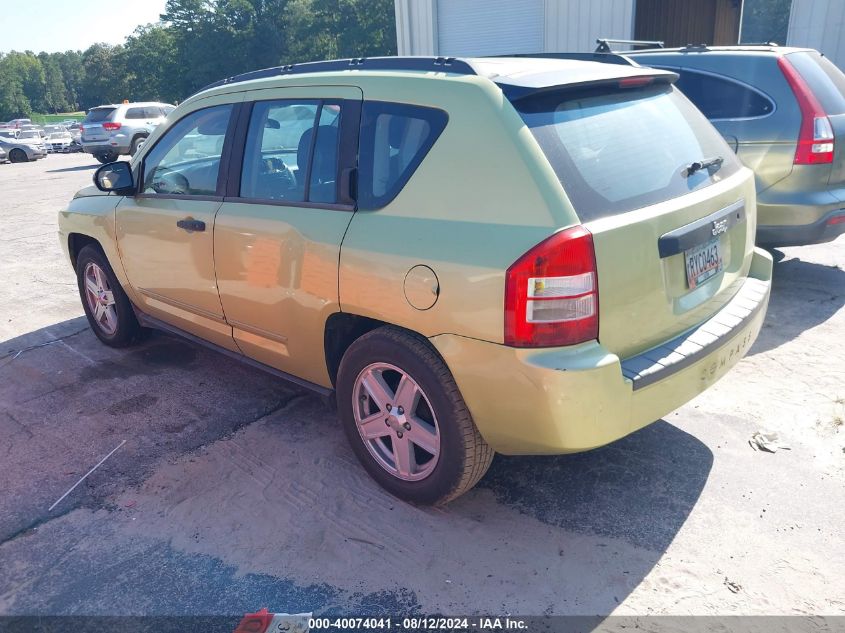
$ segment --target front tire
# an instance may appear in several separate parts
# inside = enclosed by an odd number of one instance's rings
[[[15,163],[27,162],[28,158],[25,152],[18,148],[13,148],[9,154],[9,158],[10,162]]]
[[[443,504],[459,496],[473,487],[489,468],[494,452],[481,436],[474,423],[448,367],[423,338],[389,326],[376,329],[357,339],[348,349],[341,362],[337,379],[337,406],[342,425],[356,456],[373,479],[392,494],[406,501],[423,504]]]
[[[135,155],[146,140],[146,137],[136,137],[132,142],[130,148],[130,156],[135,156]]]
[[[97,337],[105,344],[112,347],[126,347],[139,340],[142,330],[136,318],[130,302],[102,251],[97,246],[89,245],[83,248],[78,255],[76,267],[79,291],[85,313],[91,328]]]

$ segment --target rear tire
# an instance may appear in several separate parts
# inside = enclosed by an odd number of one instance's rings
[[[118,159],[118,153],[113,153],[97,154],[93,155],[100,163],[105,164],[109,163],[114,162]]]
[[[10,162],[15,163],[28,162],[28,158],[25,152],[19,148],[15,148],[10,151],[8,157]]]
[[[79,292],[88,322],[95,335],[105,344],[112,347],[126,347],[138,341],[142,334],[142,329],[136,318],[130,302],[101,249],[96,246],[88,245],[81,250],[77,258],[76,268]]]
[[[443,504],[468,491],[480,480],[491,464],[495,451],[481,438],[449,369],[424,338],[386,325],[358,338],[344,354],[337,376],[337,409],[345,432],[355,454],[370,476],[392,494],[406,501],[423,504]]]

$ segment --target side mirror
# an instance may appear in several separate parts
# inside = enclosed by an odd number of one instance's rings
[[[130,194],[134,193],[135,187],[133,175],[129,163],[124,161],[119,161],[104,165],[97,169],[93,176],[94,183],[99,190],[106,192],[113,192],[124,195]]]

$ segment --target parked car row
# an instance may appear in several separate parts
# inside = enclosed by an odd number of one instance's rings
[[[35,160],[45,157],[48,153],[67,153],[81,151],[82,147],[79,138],[79,123],[74,121],[66,121],[59,124],[50,124],[42,126],[33,124],[29,119],[15,119],[7,123],[0,125],[0,140],[7,158],[10,162],[23,162]]]

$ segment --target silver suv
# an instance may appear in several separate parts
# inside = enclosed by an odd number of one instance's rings
[[[82,124],[81,142],[84,152],[91,154],[102,163],[114,162],[121,155],[134,155],[149,135],[166,117],[176,107],[169,104],[149,102],[98,106],[91,109]]]

